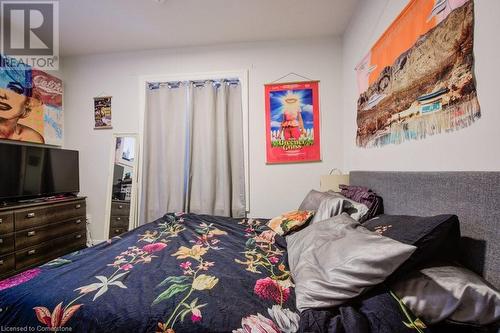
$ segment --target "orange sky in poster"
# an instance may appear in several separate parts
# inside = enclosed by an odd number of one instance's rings
[[[387,66],[391,66],[398,57],[413,46],[419,37],[427,32],[438,24],[436,17],[429,18],[434,4],[434,0],[412,0],[405,8],[391,25],[375,44],[371,50],[371,64],[378,66],[370,73],[369,80],[369,85],[376,81],[382,70]]]

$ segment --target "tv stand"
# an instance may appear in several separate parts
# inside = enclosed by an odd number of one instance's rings
[[[15,200],[11,200],[1,201],[0,206],[4,207],[7,206],[14,206],[33,203],[40,203],[58,201],[77,198],[79,197],[73,194],[62,194],[60,195],[51,196],[45,197],[38,197],[26,199]]]
[[[43,264],[53,259],[86,247],[86,197],[66,197],[55,200],[45,200],[33,202],[9,202],[0,206],[0,252],[0,279]]]
[[[24,204],[40,202],[45,202],[45,198],[36,198],[32,199],[27,199],[15,201],[14,204]]]

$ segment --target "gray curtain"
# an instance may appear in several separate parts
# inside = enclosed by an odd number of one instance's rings
[[[188,82],[172,85],[162,84],[148,90],[145,124],[145,147],[141,217],[143,223],[150,222],[168,212],[183,211],[205,214],[240,217],[246,216],[242,105],[241,100],[241,87],[238,81],[222,81]]]
[[[241,217],[245,215],[244,160],[242,116],[241,87],[238,83],[216,82],[206,82],[202,85],[195,83],[191,83],[191,102],[190,169],[189,188],[187,204],[189,212],[226,216]]]
[[[153,221],[168,212],[183,211],[185,206],[185,189],[186,165],[185,158],[187,127],[187,98],[188,90],[185,84],[174,87],[163,85],[149,88],[147,92],[144,132],[143,173],[142,179],[141,208],[140,220],[142,224]]]

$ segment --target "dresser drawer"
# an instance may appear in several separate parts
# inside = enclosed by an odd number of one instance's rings
[[[17,271],[31,266],[42,264],[54,258],[85,247],[86,241],[86,234],[84,230],[67,236],[56,238],[42,244],[21,250],[16,252],[15,257],[16,264],[15,265]]]
[[[67,220],[72,218],[76,218],[81,216],[85,216],[85,200],[68,203],[64,203],[41,207],[19,210],[15,211],[15,231],[41,226],[50,223]]]
[[[127,216],[111,216],[111,219],[110,224],[111,228],[123,228],[128,229],[129,223],[129,217]]]
[[[14,231],[14,215],[11,213],[0,213],[0,235],[10,233]]]
[[[124,203],[112,202],[111,211],[111,215],[116,216],[129,216],[130,214],[130,204],[128,203]]]
[[[46,241],[63,236],[76,232],[86,230],[84,217],[79,217],[63,222],[45,225],[45,226],[19,231],[15,233],[16,249],[21,249],[39,244]]]
[[[0,277],[4,276],[9,275],[14,272],[15,268],[15,258],[14,253],[10,255],[4,256],[0,256]]]
[[[14,252],[14,234],[8,234],[6,235],[0,235],[0,256],[3,255],[13,252]]]
[[[110,238],[121,235],[122,234],[128,231],[127,228],[110,228],[109,237]]]

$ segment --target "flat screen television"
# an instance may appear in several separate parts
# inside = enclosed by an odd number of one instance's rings
[[[0,200],[18,200],[24,198],[48,197],[63,194],[75,194],[79,192],[79,158],[78,151],[54,148],[0,143]]]

